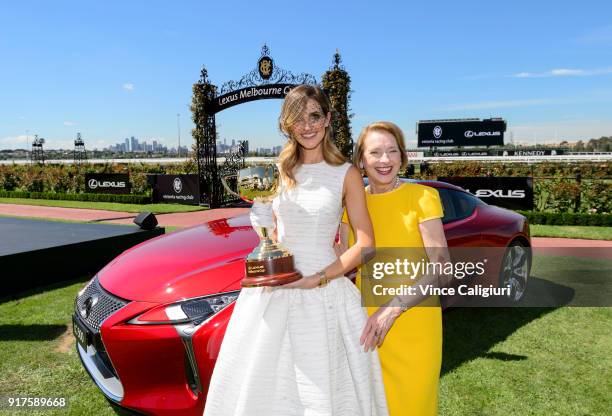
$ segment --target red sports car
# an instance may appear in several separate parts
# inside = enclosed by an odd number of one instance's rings
[[[78,353],[85,368],[111,404],[140,413],[160,415],[202,415],[210,378],[244,273],[244,259],[259,242],[247,215],[238,217],[215,221],[155,238],[126,251],[101,270],[76,296],[73,323]],[[530,248],[529,226],[524,217],[511,211],[488,205],[456,186],[434,181],[416,181],[438,189],[444,206],[444,229],[450,247],[476,247],[491,246],[507,248],[500,271],[493,284],[512,287],[512,300],[520,300],[525,290],[530,266]]]

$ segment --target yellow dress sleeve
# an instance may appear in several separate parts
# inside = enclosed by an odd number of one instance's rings
[[[349,224],[348,214],[346,208],[344,208],[342,217],[341,222],[344,223]]]
[[[423,186],[418,199],[418,222],[421,223],[429,220],[443,217],[443,209],[438,191],[431,187]]]

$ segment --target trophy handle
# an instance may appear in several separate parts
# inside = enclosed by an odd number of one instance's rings
[[[253,203],[253,200],[251,200],[247,198],[232,190],[226,181],[226,177],[230,177],[234,176],[238,179],[238,175],[230,175],[226,176],[222,176],[221,178],[221,182],[226,191],[242,200],[251,204]]]
[[[232,195],[237,197],[246,202],[252,204],[254,200],[269,201],[271,200],[271,196],[275,194],[278,186],[277,169],[275,165],[270,164],[265,166],[246,168],[242,169],[235,174],[221,176],[221,182],[224,189]],[[240,189],[243,179],[254,178],[252,177],[258,178],[260,185],[264,186],[264,190],[269,191],[271,195],[260,196],[250,199],[240,194]],[[230,186],[226,180],[230,178],[236,178],[238,192],[234,191]],[[257,173],[253,174],[254,169]]]

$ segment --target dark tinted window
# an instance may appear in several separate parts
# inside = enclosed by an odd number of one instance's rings
[[[442,201],[444,212],[444,216],[441,221],[445,224],[454,221],[466,218],[472,214],[476,206],[484,203],[473,195],[464,192],[443,188],[437,188]]]

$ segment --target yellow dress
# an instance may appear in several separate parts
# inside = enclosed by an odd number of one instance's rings
[[[442,354],[442,325],[441,308],[437,306],[411,308],[397,318],[378,351],[381,363],[383,378],[390,416],[421,416],[437,414],[437,396]],[[366,194],[368,210],[373,224],[376,247],[424,247],[418,224],[425,221],[443,216],[442,206],[436,189],[418,184],[404,183],[398,189],[382,194]],[[367,314],[372,315],[378,308],[369,306]],[[349,245],[353,244],[354,238],[351,229],[349,237]],[[362,285],[358,275],[357,284]],[[344,222],[348,222],[345,211]]]

